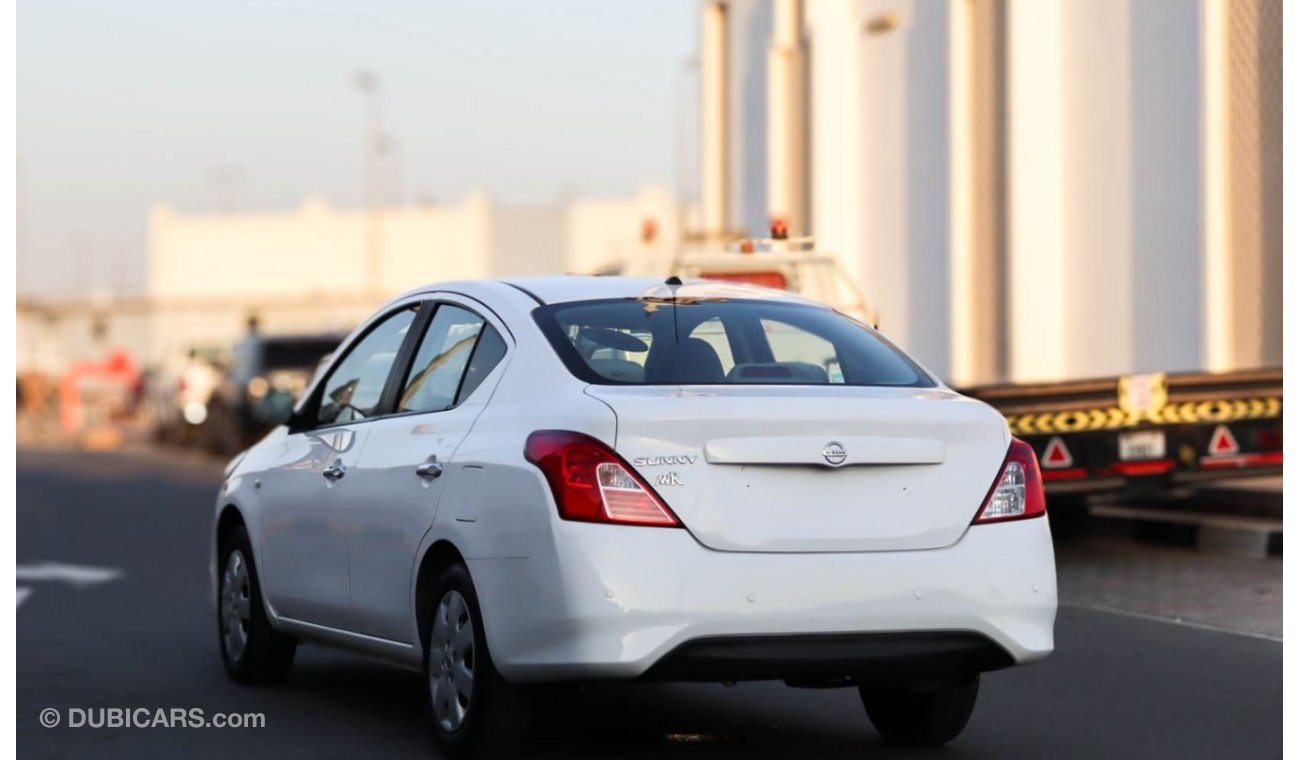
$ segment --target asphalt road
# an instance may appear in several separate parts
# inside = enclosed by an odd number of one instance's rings
[[[221,668],[208,592],[206,541],[216,477],[210,467],[168,457],[19,451],[17,474],[17,536],[20,600],[17,615],[17,748],[19,757],[389,757],[429,757],[436,751],[423,719],[420,676],[314,647],[302,647],[289,684],[265,690],[230,683]],[[1042,664],[987,675],[971,725],[955,743],[933,755],[945,757],[1054,757],[1235,758],[1282,756],[1282,647],[1279,642],[1064,606],[1057,623],[1058,653]],[[538,754],[587,756],[693,754],[745,756],[839,755],[928,757],[926,752],[899,752],[881,744],[851,690],[793,690],[777,683],[734,685],[669,685],[591,688],[567,695],[549,707]],[[93,715],[101,708],[200,708],[207,713],[262,713],[263,728],[68,728],[71,707]],[[61,726],[46,729],[39,718],[44,707],[59,710]]]

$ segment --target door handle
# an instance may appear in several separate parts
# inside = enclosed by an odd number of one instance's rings
[[[443,465],[437,461],[436,455],[430,457],[428,461],[417,466],[415,469],[417,476],[428,479],[437,478],[443,473]]]
[[[322,475],[327,479],[332,481],[336,481],[344,477],[346,473],[341,463],[336,461],[322,471]]]

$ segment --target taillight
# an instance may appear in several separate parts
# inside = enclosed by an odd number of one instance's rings
[[[1037,517],[1046,513],[1044,490],[1036,456],[1031,446],[1023,441],[1013,438],[1004,463],[990,491],[972,523],[977,524],[1006,521]]]
[[[537,431],[528,436],[524,452],[526,459],[541,469],[551,488],[561,519],[580,521],[670,527],[679,527],[680,523],[649,485],[643,481],[627,463],[606,445],[588,435],[567,431]]]

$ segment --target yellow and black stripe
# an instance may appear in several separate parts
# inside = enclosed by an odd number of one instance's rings
[[[1170,403],[1156,409],[1141,411],[1127,411],[1117,406],[1072,410],[1007,414],[1007,418],[1012,434],[1018,436],[1121,429],[1149,425],[1167,425],[1208,422],[1229,422],[1280,417],[1282,404],[1281,397],[1254,397]]]

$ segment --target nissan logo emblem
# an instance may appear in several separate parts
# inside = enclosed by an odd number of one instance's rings
[[[845,461],[847,456],[846,452],[841,443],[832,441],[827,444],[822,451],[822,455],[829,464],[834,465],[839,465]]]

